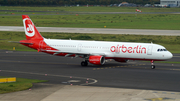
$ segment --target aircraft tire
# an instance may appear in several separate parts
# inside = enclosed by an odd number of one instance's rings
[[[87,66],[88,64],[88,62],[84,61],[82,61],[81,64],[81,66]]]
[[[155,65],[151,65],[151,69],[155,69]]]

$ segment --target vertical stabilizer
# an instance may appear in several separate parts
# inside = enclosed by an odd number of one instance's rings
[[[31,20],[28,15],[22,15],[23,23],[26,37],[27,40],[41,39],[43,39],[43,38],[36,28],[34,24]]]

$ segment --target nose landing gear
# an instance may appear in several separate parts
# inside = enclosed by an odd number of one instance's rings
[[[152,59],[151,64],[151,69],[155,69],[154,61]]]

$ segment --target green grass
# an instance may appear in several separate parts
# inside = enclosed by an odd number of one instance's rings
[[[179,28],[180,22],[180,14],[135,14],[102,14],[98,15],[94,14],[82,15],[76,16],[75,14],[73,15],[30,15],[30,17],[36,26],[45,27],[69,27],[88,28],[102,28],[105,26],[108,28],[128,29],[150,29],[175,30],[180,30],[180,26]],[[23,26],[22,23],[22,19],[21,15],[17,15],[19,16],[0,16],[0,26]]]
[[[24,12],[10,11],[0,11],[0,14],[8,16],[6,15],[16,15],[17,14],[22,15],[20,14],[28,15],[32,14],[30,15],[35,14],[47,14],[47,12]],[[48,12],[48,14],[65,14],[65,12]],[[67,13],[66,12],[66,14],[67,14]]]
[[[29,7],[7,6],[9,7],[4,6],[0,6],[0,10],[27,10],[32,12],[15,12],[15,14],[34,14],[32,13],[39,14],[66,14],[68,15],[30,15],[30,17],[34,23],[38,27],[67,27],[90,28],[103,28],[105,25],[107,28],[130,29],[151,29],[174,30],[180,30],[180,14],[139,14],[141,13],[135,14],[80,14],[76,16],[77,12],[135,12],[136,8],[120,7],[121,8],[115,7]],[[180,53],[179,40],[180,40],[179,36],[154,36],[148,35],[150,36],[132,35],[109,35],[81,34],[73,33],[75,34],[63,33],[42,33],[43,36],[47,38],[62,39],[70,39],[68,38],[77,39],[96,40],[107,41],[111,41],[140,42],[144,42],[149,43],[151,42],[165,46],[167,49],[174,53]],[[26,38],[25,37],[24,32],[0,32],[0,39],[9,39],[7,40],[0,40],[0,49],[12,50],[14,46],[19,51],[33,51],[33,50],[19,44],[15,43],[8,43],[8,41],[18,41]],[[0,26],[23,26],[22,19],[21,15],[8,16],[7,14],[0,16]],[[180,8],[137,8],[145,12],[180,12]],[[34,11],[56,11],[54,12],[33,12]],[[12,12],[5,12],[10,14],[14,12]],[[4,14],[1,11],[0,14]]]
[[[0,39],[7,39],[5,40],[0,40],[0,49],[8,50],[12,50],[14,46],[15,48],[16,46],[16,50],[19,51],[33,51],[33,50],[27,47],[22,46],[24,47],[21,46],[23,45],[16,43],[11,43],[7,41],[19,41],[26,38],[25,37],[24,35],[26,35],[22,32],[0,32]]]
[[[156,63],[165,63],[176,64],[180,64],[180,62],[167,61],[156,61]]]
[[[16,78],[16,82],[6,83],[1,83],[0,86],[0,94],[5,93],[13,92],[18,91],[25,90],[32,87],[33,85],[33,83],[48,82],[46,80],[42,80],[28,79],[20,78]],[[5,78],[3,77],[2,77],[0,78]]]
[[[58,7],[60,6],[52,7],[36,7],[20,6],[0,6],[0,10],[23,10],[24,12],[27,11],[51,11],[64,12],[68,12],[66,11],[71,12],[135,12],[136,9],[139,9],[143,11],[141,12],[180,12],[180,8],[159,8],[151,7],[153,8],[141,7],[88,7],[84,6],[78,7]]]
[[[106,35],[100,34],[88,34],[70,33],[51,33],[45,32],[40,34],[46,38],[57,39],[67,39],[71,38],[73,40],[89,40],[104,41],[108,41],[125,42],[134,42],[149,43],[151,42],[165,46],[167,49],[173,53],[180,53],[180,46],[179,48],[180,40],[180,36],[163,36],[145,35],[123,35],[105,34]],[[34,50],[17,43],[10,43],[7,41],[19,41],[25,39],[25,35],[24,32],[0,32],[0,38],[3,39],[8,39],[6,40],[0,40],[0,49],[11,50],[13,50],[13,47],[16,47],[16,50],[19,51],[36,51]]]
[[[172,61],[155,61],[155,63],[162,63],[175,64],[180,64],[180,62]],[[144,62],[150,62],[148,61],[141,61]]]

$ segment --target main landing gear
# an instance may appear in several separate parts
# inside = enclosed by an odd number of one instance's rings
[[[88,65],[88,61],[82,61],[81,64],[81,66],[87,66]]]
[[[151,69],[155,69],[154,61],[152,59],[151,64]]]

